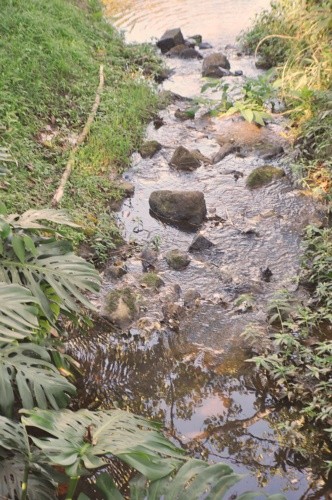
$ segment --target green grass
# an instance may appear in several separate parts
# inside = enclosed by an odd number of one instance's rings
[[[0,30],[0,146],[9,148],[17,163],[10,166],[10,173],[0,185],[0,195],[10,212],[19,212],[28,208],[48,206],[67,161],[72,142],[82,129],[93,104],[99,80],[99,66],[103,63],[105,70],[105,85],[98,113],[87,141],[80,150],[61,207],[68,209],[74,219],[83,225],[83,233],[69,233],[76,243],[87,238],[92,242],[96,239],[112,242],[117,231],[111,218],[111,201],[120,197],[119,191],[111,180],[129,164],[130,153],[141,144],[145,124],[157,107],[157,96],[141,75],[145,67],[150,73],[158,70],[158,60],[148,47],[126,47],[121,37],[102,17],[97,1],[35,0],[6,0],[1,5]]]

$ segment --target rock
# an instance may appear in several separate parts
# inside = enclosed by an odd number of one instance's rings
[[[192,252],[201,251],[205,250],[213,246],[213,243],[201,234],[199,234],[194,237],[192,242],[190,246],[189,247],[188,251],[192,253]]]
[[[135,185],[132,183],[128,181],[122,180],[124,181],[120,181],[118,185],[116,186],[124,192],[124,196],[128,198],[134,195],[135,189]]]
[[[144,274],[143,274],[140,280],[141,285],[145,286],[152,289],[157,289],[164,285],[164,282],[159,275],[153,272],[149,272]]]
[[[127,274],[127,271],[125,267],[120,265],[121,266],[114,265],[108,266],[105,270],[104,274],[105,278],[109,278],[118,279]]]
[[[154,270],[158,257],[158,252],[155,250],[147,246],[142,251],[140,255],[140,256],[142,263],[143,271],[146,272],[150,270]]]
[[[258,69],[267,70],[271,68],[272,66],[272,64],[267,60],[263,58],[258,58],[258,59],[255,63],[256,68]]]
[[[179,28],[175,28],[175,29],[168,30],[165,32],[157,43],[157,47],[160,48],[160,49],[163,54],[167,52],[173,47],[177,45],[184,44],[184,38],[180,29]]]
[[[202,35],[198,34],[196,35],[190,36],[189,39],[191,39],[195,40],[196,44],[201,44],[202,42]]]
[[[150,208],[153,214],[158,217],[163,219],[169,223],[187,225],[193,227],[199,226],[204,220],[207,213],[205,201],[203,193],[199,191],[179,191],[162,190],[152,192],[149,199]]]
[[[137,311],[137,298],[129,288],[122,289],[114,290],[107,295],[105,309],[110,320],[114,323],[121,327],[128,326],[133,320]]]
[[[197,41],[193,38],[189,38],[185,40],[185,45],[188,47],[193,48],[197,45],[198,45]]]
[[[255,169],[251,172],[246,181],[246,186],[250,189],[255,189],[269,184],[273,181],[281,178],[286,175],[282,168],[271,166],[263,166]]]
[[[164,125],[164,119],[162,117],[158,116],[156,116],[153,120],[153,122],[155,129],[158,129]]]
[[[183,44],[172,47],[165,55],[168,57],[178,57],[184,59],[201,59],[203,58],[201,54],[193,48]]]
[[[220,149],[213,157],[212,160],[213,164],[215,164],[219,162],[223,159],[228,155],[232,154],[239,151],[239,147],[236,144],[232,143],[225,143]]]
[[[270,282],[271,278],[273,275],[272,271],[271,271],[268,266],[267,268],[263,270],[261,268],[260,271],[261,279],[266,282]]]
[[[241,76],[243,75],[243,71],[241,70],[235,70],[234,72],[234,76]]]
[[[272,144],[270,149],[266,151],[262,151],[263,154],[260,154],[260,157],[264,160],[269,160],[274,158],[284,153],[284,149],[281,145],[272,146]]]
[[[212,45],[207,42],[202,42],[200,43],[199,44],[199,48],[200,50],[204,50],[211,49],[212,47]]]
[[[160,84],[161,83],[167,79],[173,74],[173,70],[169,68],[162,68],[156,73],[151,73],[154,74],[154,78],[155,82]]]
[[[185,293],[183,297],[184,306],[189,307],[190,307],[196,304],[201,297],[201,294],[195,289],[188,289]]]
[[[230,70],[230,64],[227,58],[224,54],[220,53],[214,53],[209,55],[205,58],[203,62],[202,73],[203,77],[213,77],[218,78],[224,76],[223,69]]]
[[[173,249],[166,253],[166,260],[170,268],[179,271],[184,269],[188,266],[190,262],[190,258],[187,253],[177,249]]]
[[[150,141],[144,142],[139,151],[140,155],[141,153],[142,158],[152,158],[156,153],[162,149],[162,145],[157,141],[154,140]]]
[[[179,170],[186,171],[192,171],[199,167],[200,167],[200,162],[193,153],[188,150],[183,146],[179,146],[174,152],[172,157],[170,161],[170,165]]]
[[[187,110],[183,110],[177,109],[174,114],[176,118],[182,121],[184,121],[195,118],[195,111],[189,109]]]

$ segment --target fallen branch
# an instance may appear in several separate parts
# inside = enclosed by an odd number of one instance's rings
[[[64,189],[71,172],[74,165],[75,157],[76,153],[80,146],[85,140],[90,130],[92,124],[96,115],[100,102],[100,98],[104,85],[104,77],[103,66],[101,64],[99,74],[99,85],[97,89],[95,100],[92,108],[85,125],[80,135],[79,136],[75,145],[71,150],[67,164],[62,176],[59,186],[56,191],[53,197],[51,202],[53,207],[57,207],[62,198],[64,193]]]

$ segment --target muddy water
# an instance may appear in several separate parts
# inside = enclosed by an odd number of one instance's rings
[[[157,0],[103,0],[106,9],[106,13],[113,23],[120,29],[124,30],[128,42],[146,42],[153,38],[158,38],[167,29],[180,26],[187,37],[199,33],[208,41],[212,43],[231,43],[242,29],[248,27],[253,16],[262,9],[269,5],[269,0],[169,0],[165,1]]]
[[[267,381],[256,375],[246,360],[250,354],[247,341],[241,334],[249,327],[259,334],[259,342],[264,343],[267,329],[266,306],[275,293],[282,289],[305,296],[296,281],[299,270],[301,233],[308,223],[323,220],[320,205],[294,186],[284,157],[269,159],[268,164],[284,168],[287,175],[263,188],[250,191],[246,186],[246,178],[253,169],[267,163],[263,157],[265,145],[282,145],[287,152],[287,124],[278,114],[268,127],[254,132],[238,118],[218,119],[206,117],[204,107],[198,110],[194,119],[181,122],[173,115],[177,109],[183,110],[194,103],[181,98],[160,113],[164,125],[157,129],[153,123],[148,126],[146,139],[159,141],[163,148],[151,159],[143,159],[138,152],[133,155],[131,168],[123,177],[135,185],[135,195],[125,201],[118,215],[118,221],[128,245],[109,262],[125,268],[126,274],[120,278],[112,278],[106,268],[101,296],[95,299],[103,317],[107,315],[104,306],[108,292],[129,287],[138,299],[137,313],[131,324],[114,326],[102,318],[88,337],[71,339],[69,350],[81,363],[84,372],[78,402],[85,406],[108,408],[116,405],[160,420],[171,438],[194,455],[228,463],[237,471],[247,475],[233,493],[260,488],[269,493],[283,492],[287,499],[321,498],[320,493],[315,493],[323,484],[315,463],[287,445],[287,439],[278,426],[282,421],[296,419],[297,415],[277,406],[269,394]],[[208,212],[207,220],[199,231],[214,244],[210,249],[190,254],[191,264],[183,271],[170,270],[165,260],[165,253],[172,248],[187,250],[195,234],[161,222],[149,212],[148,197],[156,189],[199,190],[204,191]],[[231,154],[215,164],[206,161],[194,172],[179,173],[168,165],[177,145],[198,150],[210,160],[224,141],[241,141],[241,154]],[[200,76],[201,62],[172,60],[173,76],[164,84],[165,88],[190,98],[198,94],[203,82]],[[141,250],[148,247],[157,252],[153,267],[165,284],[158,291],[141,286],[143,273]],[[229,49],[232,69],[242,69],[247,77],[257,74],[252,59],[236,56],[236,51]],[[239,87],[245,77],[228,80]],[[267,281],[263,272],[267,269],[272,273]],[[195,292],[195,299],[188,299],[188,291]],[[256,132],[264,136],[253,138]]]

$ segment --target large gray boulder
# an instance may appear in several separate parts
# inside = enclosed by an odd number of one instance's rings
[[[198,227],[205,219],[207,211],[203,193],[199,191],[180,191],[160,190],[152,192],[149,199],[149,203],[152,214],[171,224],[186,225],[192,227]]]
[[[214,53],[207,56],[203,61],[202,74],[205,77],[211,77],[220,78],[225,76],[225,70],[230,70],[230,65],[229,61],[225,55],[221,53]]]
[[[171,48],[185,43],[185,41],[181,31],[179,28],[174,28],[176,29],[171,29],[166,31],[162,36],[157,43],[158,48],[160,48],[160,49],[163,54],[169,51]]]

